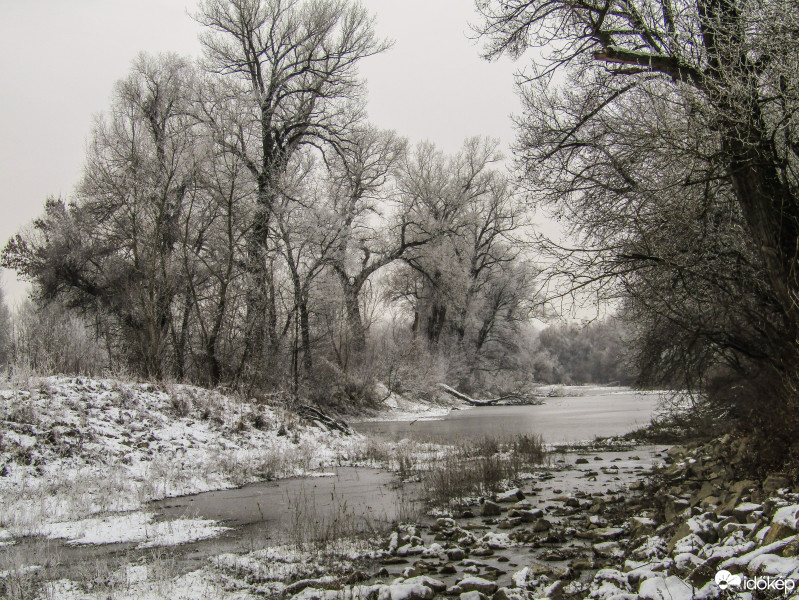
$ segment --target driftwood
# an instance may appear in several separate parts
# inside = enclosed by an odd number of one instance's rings
[[[474,399],[467,395],[445,384],[441,383],[438,385],[447,393],[469,404],[476,406],[487,406],[495,404],[500,399],[484,400],[480,400]]]
[[[345,421],[332,417],[313,407],[306,405],[300,405],[297,410],[299,415],[307,419],[318,423],[331,431],[338,431],[347,435],[351,435],[355,432]]]
[[[475,399],[445,384],[438,385],[447,393],[469,404],[476,406],[491,406],[503,401],[514,400],[517,402],[505,402],[512,404],[541,404],[541,401],[516,393],[509,393],[493,399]]]

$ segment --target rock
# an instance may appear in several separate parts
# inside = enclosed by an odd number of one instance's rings
[[[580,500],[574,497],[570,497],[565,501],[565,505],[569,507],[574,507],[579,508],[580,506]]]
[[[795,540],[783,548],[782,552],[782,556],[787,557],[795,557],[799,556],[799,540]]]
[[[406,544],[399,547],[396,551],[397,556],[403,557],[404,556],[411,556],[421,554],[423,553],[425,549],[423,545],[416,545]]]
[[[537,561],[533,561],[526,569],[528,573],[528,577],[539,577],[543,575],[553,579],[566,579],[571,577],[572,573],[571,569],[567,566],[562,565],[545,563]]]
[[[778,540],[783,539],[796,533],[799,526],[799,505],[793,505],[779,508],[775,513],[772,519],[772,523],[764,540],[764,544],[770,544]]]
[[[763,541],[764,545],[768,545],[772,543],[790,536],[797,532],[793,529],[781,523],[773,523],[769,528],[767,533]]]
[[[491,549],[505,549],[512,545],[512,543],[507,533],[500,533],[489,531],[479,542]]]
[[[500,587],[494,594],[492,597],[492,600],[526,600],[527,597],[521,590],[504,587]]]
[[[719,538],[715,528],[715,523],[708,518],[711,513],[705,513],[691,518],[681,524],[676,531],[669,542],[668,549],[669,552],[673,551],[678,542],[690,535],[696,535],[702,542],[709,543],[714,542]]]
[[[483,594],[492,595],[497,591],[498,587],[496,583],[480,577],[471,576],[461,579],[454,587],[447,590],[447,594],[451,594],[453,595],[473,591],[477,591]],[[454,591],[456,587],[458,591]]]
[[[419,584],[396,583],[391,585],[383,586],[380,590],[378,594],[377,600],[432,600],[436,593],[429,587]]]
[[[514,518],[509,518],[501,520],[497,525],[499,529],[511,529],[518,526],[522,523],[522,517],[512,517]]]
[[[799,570],[799,559],[792,557],[782,557],[775,554],[762,554],[752,559],[748,566],[747,572],[752,576],[760,575],[787,579],[789,578],[793,579]]]
[[[484,594],[483,594],[478,591],[470,591],[468,592],[464,592],[460,594],[460,600],[488,600],[488,597]]]
[[[680,579],[681,578],[672,575],[664,578],[660,577],[654,577],[641,582],[638,592],[639,597],[645,600],[691,600],[694,596],[693,587]]]
[[[598,556],[605,558],[620,558],[624,556],[624,552],[619,543],[614,541],[611,541],[594,544],[592,547],[593,552]]]
[[[775,473],[770,475],[769,475],[763,483],[762,488],[765,495],[770,495],[780,489],[791,487],[791,480],[785,473]]]
[[[591,538],[597,541],[606,541],[620,538],[624,533],[624,529],[616,527],[607,527],[595,529],[589,532]]]
[[[698,567],[705,562],[692,553],[679,553],[674,558],[674,567],[676,571],[684,574]]]
[[[502,503],[511,502],[517,502],[523,500],[525,497],[524,493],[518,488],[512,489],[497,495],[496,498],[496,502]]]
[[[524,510],[518,511],[518,515],[520,516],[522,521],[526,523],[533,523],[539,519],[543,517],[544,513],[542,509],[534,509],[530,510]]]
[[[464,550],[458,547],[450,549],[446,549],[445,552],[447,556],[450,560],[455,561],[461,560],[465,558],[466,554]]]
[[[533,529],[534,532],[541,532],[549,530],[551,527],[551,522],[543,518],[539,518],[534,524]]]
[[[564,583],[558,580],[546,587],[543,593],[543,597],[550,598],[554,600],[558,600],[563,597],[563,593]]]
[[[346,587],[342,589],[323,589],[310,587],[293,596],[291,600],[376,600],[382,590],[389,586],[373,585],[368,586],[360,586]]]
[[[589,463],[588,459],[583,457],[580,457],[575,460],[575,464],[587,464]]]
[[[445,591],[447,589],[447,585],[439,580],[426,576],[419,576],[407,579],[402,583],[407,584],[419,584],[428,587],[437,593]]]
[[[438,518],[435,523],[431,528],[431,530],[436,531],[440,531],[449,529],[453,529],[456,527],[456,523],[454,519],[450,518]]]
[[[313,588],[319,590],[326,590],[332,587],[337,587],[334,579],[327,578],[325,579],[307,579],[299,580],[285,587],[282,593],[283,593],[284,597],[295,596],[307,588]]]
[[[652,534],[656,525],[655,521],[652,518],[636,516],[628,520],[629,530],[629,536],[633,541],[643,536]]]
[[[496,516],[500,516],[503,511],[499,504],[493,502],[487,499],[483,499],[481,505],[481,516],[488,517]]]
[[[667,499],[664,508],[664,514],[666,522],[672,522],[676,520],[678,516],[690,506],[690,502],[688,500],[681,498],[672,498]]]
[[[760,504],[749,502],[743,502],[732,508],[730,512],[732,516],[742,522],[746,522],[749,515],[756,511],[761,511],[764,507]]]

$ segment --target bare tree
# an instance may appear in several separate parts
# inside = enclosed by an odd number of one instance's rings
[[[366,330],[361,312],[360,295],[365,284],[374,273],[405,255],[410,249],[425,245],[430,239],[429,233],[420,230],[417,223],[413,221],[414,199],[396,195],[391,187],[396,170],[406,151],[405,142],[393,133],[366,127],[356,131],[339,159],[334,165],[330,189],[332,208],[336,215],[338,237],[335,250],[329,262],[341,285],[346,316],[352,349],[356,355],[366,347]]]
[[[743,421],[764,424],[754,417],[768,404],[781,428],[795,427],[789,406],[795,402],[799,321],[797,266],[799,219],[797,123],[797,12],[784,3],[716,0],[607,2],[544,0],[515,2],[479,2],[489,57],[507,53],[518,56],[533,47],[544,47],[532,69],[519,80],[525,112],[519,123],[518,159],[525,179],[538,200],[570,225],[577,241],[569,246],[547,244],[559,273],[570,280],[570,289],[591,289],[606,296],[626,299],[626,308],[638,321],[645,370],[704,388],[708,376],[733,370],[751,393]]]
[[[194,72],[187,62],[171,54],[155,58],[142,55],[134,63],[131,75],[118,83],[109,117],[100,119],[95,127],[77,200],[68,206],[61,200],[48,200],[43,218],[37,219],[32,230],[11,240],[3,253],[3,262],[37,283],[37,291],[43,301],[60,298],[68,305],[87,311],[101,311],[115,319],[124,332],[119,338],[135,369],[155,378],[163,375],[170,341],[174,340],[173,302],[182,290],[179,254],[182,215],[187,197],[195,192],[197,158],[192,119],[188,114]]]
[[[361,83],[357,77],[357,64],[363,58],[381,51],[387,46],[375,38],[372,21],[364,9],[340,0],[327,0],[301,3],[293,0],[204,0],[196,17],[208,30],[202,39],[205,49],[207,68],[232,80],[240,109],[234,122],[225,127],[220,141],[228,151],[238,156],[250,171],[255,183],[256,199],[249,239],[248,270],[251,274],[248,304],[248,349],[256,361],[260,361],[264,338],[269,339],[270,355],[276,355],[279,338],[275,286],[270,270],[273,247],[272,221],[278,195],[278,182],[298,148],[306,144],[338,146],[349,125],[359,119]]]

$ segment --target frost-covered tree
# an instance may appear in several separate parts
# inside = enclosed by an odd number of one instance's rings
[[[278,354],[280,340],[275,269],[277,236],[274,215],[280,196],[280,180],[299,149],[305,145],[339,147],[352,124],[361,118],[361,82],[356,74],[359,61],[384,49],[386,45],[376,38],[371,17],[363,7],[342,0],[300,1],[292,0],[203,0],[195,18],[207,29],[202,38],[206,59],[206,69],[223,77],[238,110],[227,112],[228,122],[221,127],[219,141],[226,151],[239,157],[253,178],[255,202],[248,242],[247,352],[251,360],[267,363]]]
[[[744,422],[796,431],[799,313],[799,177],[799,126],[798,13],[790,2],[737,0],[577,0],[513,0],[509,2],[478,1],[484,20],[482,27],[488,56],[524,54],[530,48],[540,48],[520,85],[525,112],[519,123],[518,157],[523,176],[538,199],[571,227],[577,241],[569,247],[547,245],[560,274],[569,279],[569,289],[588,289],[627,301],[627,311],[639,323],[645,375],[681,376],[682,382],[706,389],[706,378],[733,372],[749,392],[740,395],[727,385],[729,396],[749,397],[738,408]]]

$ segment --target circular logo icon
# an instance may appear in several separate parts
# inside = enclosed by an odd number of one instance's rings
[[[727,589],[730,587],[738,587],[742,584],[741,576],[736,574],[734,575],[726,570],[719,570],[715,576],[715,582],[722,591]]]

